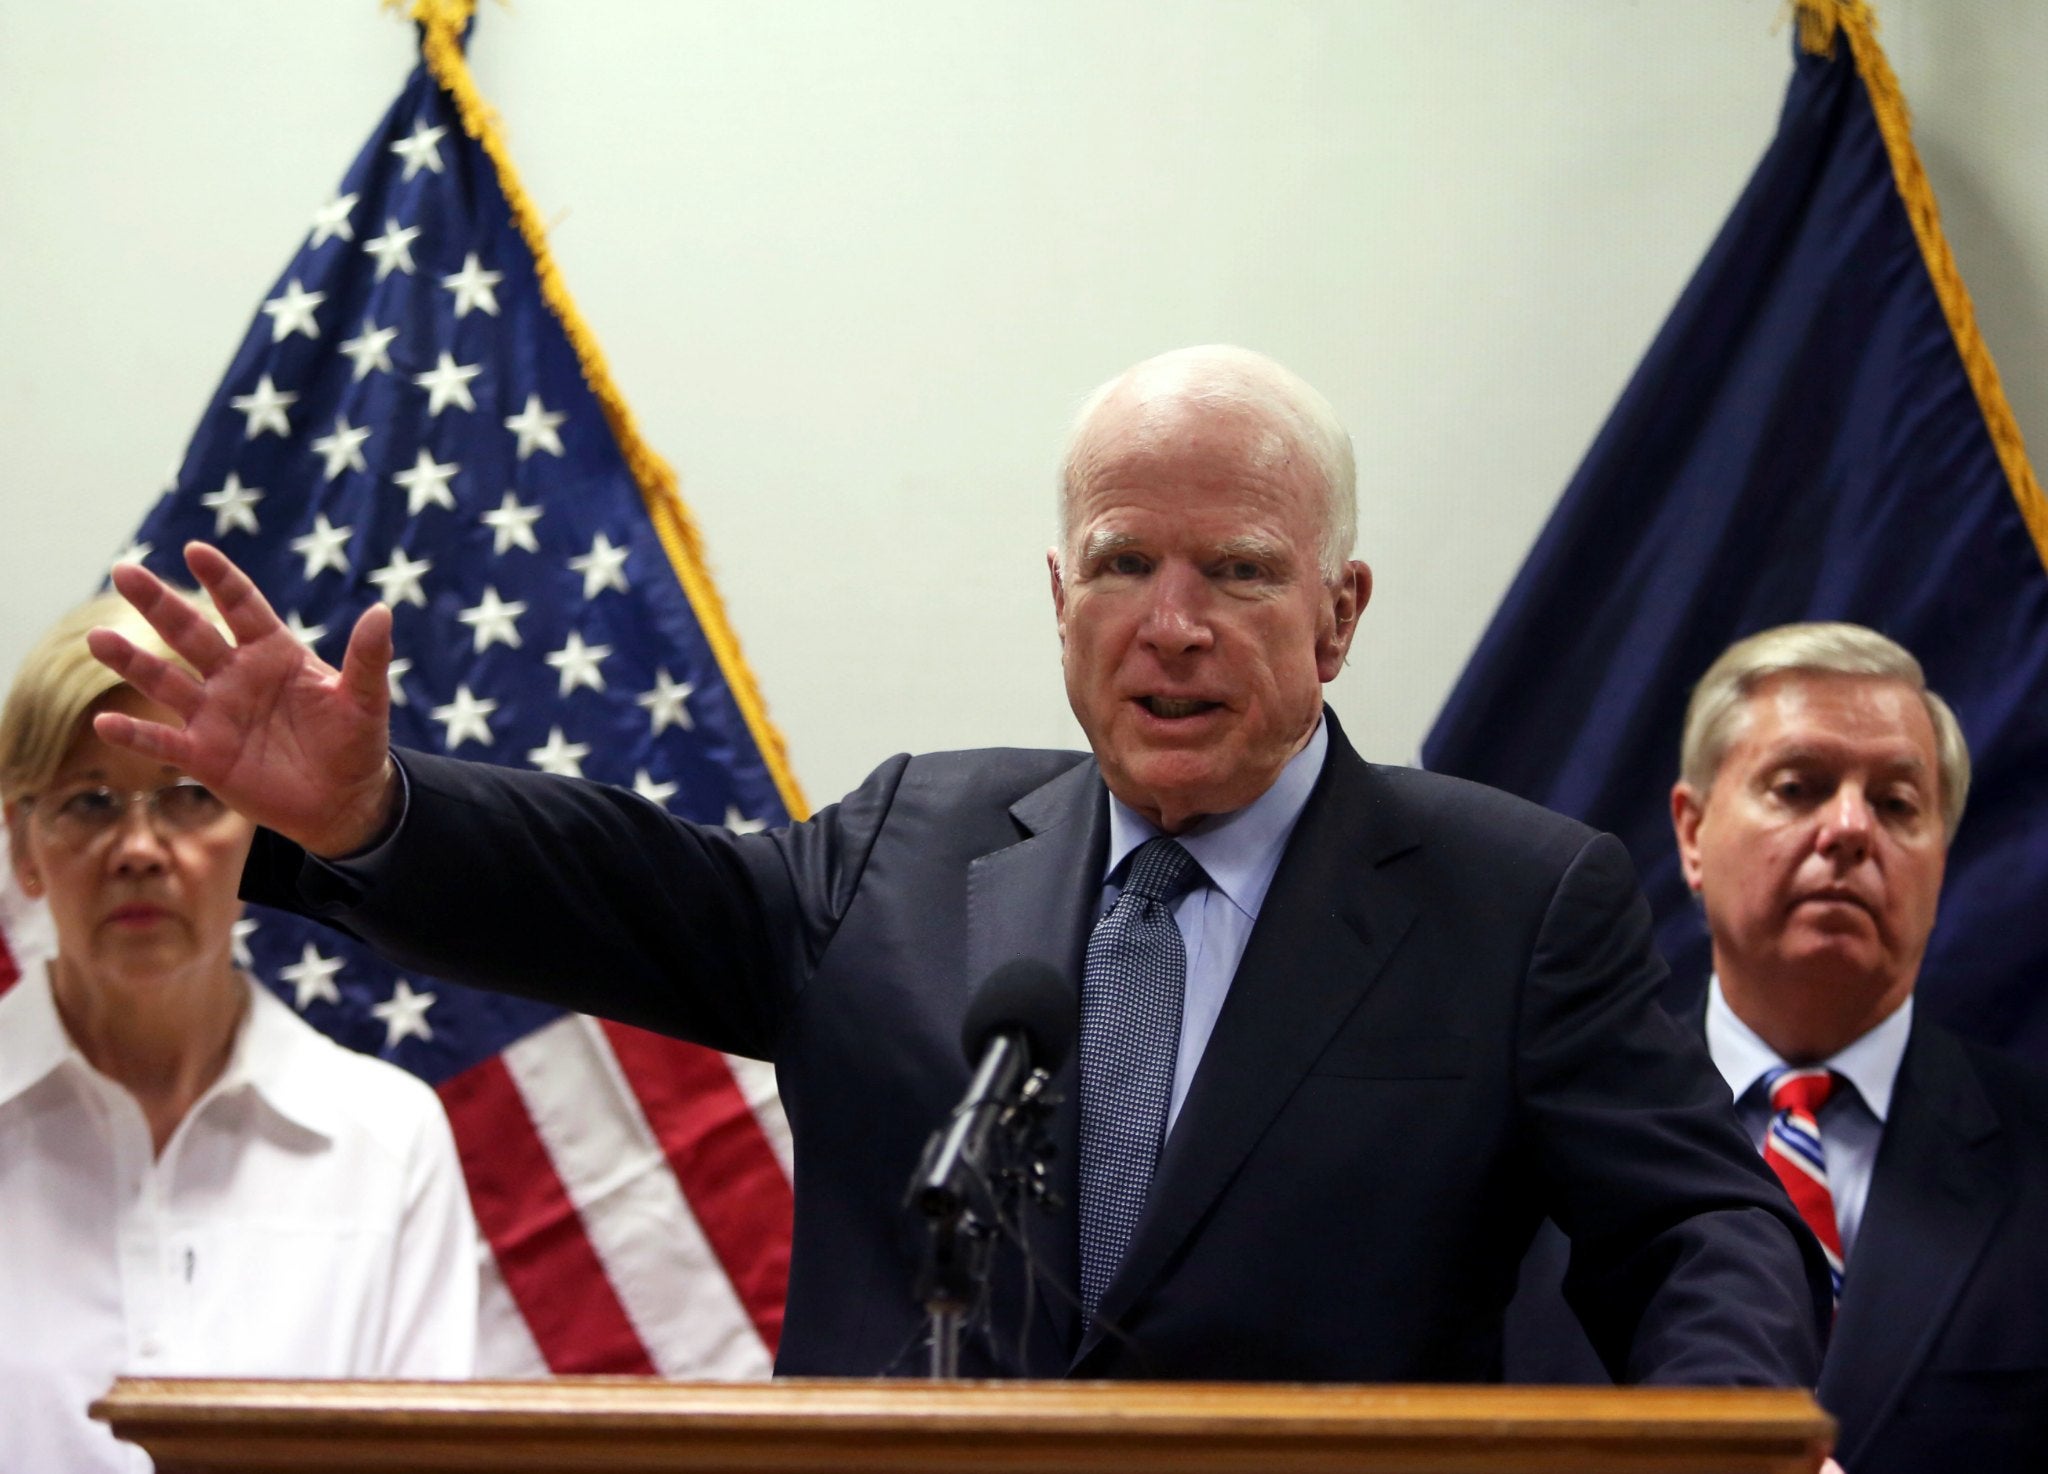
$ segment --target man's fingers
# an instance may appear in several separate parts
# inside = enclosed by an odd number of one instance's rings
[[[157,723],[141,721],[125,713],[104,711],[93,716],[93,730],[103,741],[190,772],[190,739],[184,732]]]
[[[201,704],[204,688],[182,668],[139,648],[116,631],[100,628],[88,632],[87,641],[91,654],[145,697],[173,710],[181,719],[189,721]]]
[[[388,606],[380,602],[372,605],[359,617],[352,631],[344,657],[341,672],[344,688],[361,709],[382,718],[389,705],[388,671],[393,657],[392,614]]]
[[[184,547],[186,565],[207,592],[239,644],[248,645],[283,628],[283,623],[253,581],[218,549],[195,540]]]
[[[210,674],[230,657],[233,650],[209,621],[147,569],[137,564],[120,564],[113,569],[110,576],[117,590],[169,645],[203,674]]]

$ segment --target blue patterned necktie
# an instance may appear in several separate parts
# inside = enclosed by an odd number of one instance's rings
[[[1179,1046],[1187,962],[1185,948],[1171,911],[1173,902],[1204,877],[1190,854],[1174,840],[1159,836],[1136,850],[1118,900],[1096,925],[1088,944],[1082,986],[1080,1041],[1080,1221],[1082,1301],[1089,1321],[1124,1257],[1147,1196],[1164,1133]]]

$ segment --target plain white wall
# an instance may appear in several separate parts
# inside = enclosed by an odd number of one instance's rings
[[[650,439],[678,465],[741,638],[813,803],[835,798],[889,751],[991,743],[1072,744],[1040,556],[1051,532],[1051,468],[1069,410],[1096,381],[1161,348],[1222,338],[1273,352],[1327,392],[1355,431],[1363,475],[1362,550],[1379,576],[1355,662],[1332,695],[1368,755],[1409,759],[1530,541],[1770,137],[1790,66],[1780,0],[1460,0],[524,0],[484,7],[471,56],[577,295]],[[411,29],[366,0],[0,1],[0,677],[57,611],[87,593],[163,483],[250,316],[411,66]],[[2022,0],[1881,0],[1885,31],[1959,255],[2025,428],[2047,437],[2048,121],[2048,8]]]

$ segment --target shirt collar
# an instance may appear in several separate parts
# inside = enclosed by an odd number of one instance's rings
[[[1871,1114],[1881,1123],[1888,1117],[1889,1105],[1911,1027],[1913,999],[1910,993],[1904,1003],[1883,1021],[1822,1063],[1848,1079]],[[1728,1005],[1717,974],[1710,981],[1705,1034],[1711,1056],[1736,1100],[1740,1100],[1764,1074],[1787,1065]]]
[[[249,994],[249,1007],[239,1027],[224,1073],[193,1107],[240,1089],[251,1089],[283,1118],[326,1138],[335,1136],[335,1106],[319,1089],[323,1076],[306,1052],[326,1045],[267,989],[244,974],[241,979]],[[97,1075],[66,1030],[56,1009],[47,968],[31,968],[0,1002],[7,1047],[0,1051],[0,1106],[9,1102],[66,1065]]]
[[[1307,744],[1289,760],[1274,783],[1252,803],[1231,813],[1207,817],[1177,838],[1205,872],[1209,882],[1249,917],[1256,918],[1292,831],[1323,768],[1328,748],[1327,723],[1320,719]],[[1110,837],[1103,878],[1106,883],[1133,851],[1162,831],[1111,794],[1110,799]]]
[[[331,1099],[331,1073],[321,1070],[315,1052],[331,1046],[265,987],[243,974],[250,1004],[223,1075],[208,1095],[224,1095],[236,1089],[251,1089],[282,1117],[311,1132],[332,1139],[337,1133],[337,1103]]]

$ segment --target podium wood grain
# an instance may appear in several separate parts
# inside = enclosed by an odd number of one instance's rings
[[[122,1379],[92,1411],[153,1455],[159,1474],[303,1474],[307,1471],[406,1471],[411,1474],[667,1471],[672,1474],[956,1474],[1165,1474],[1335,1474],[1809,1474],[1832,1442],[1832,1422],[1800,1391],[1285,1385],[1258,1384],[786,1382],[740,1385],[581,1377],[547,1382],[347,1382]]]

